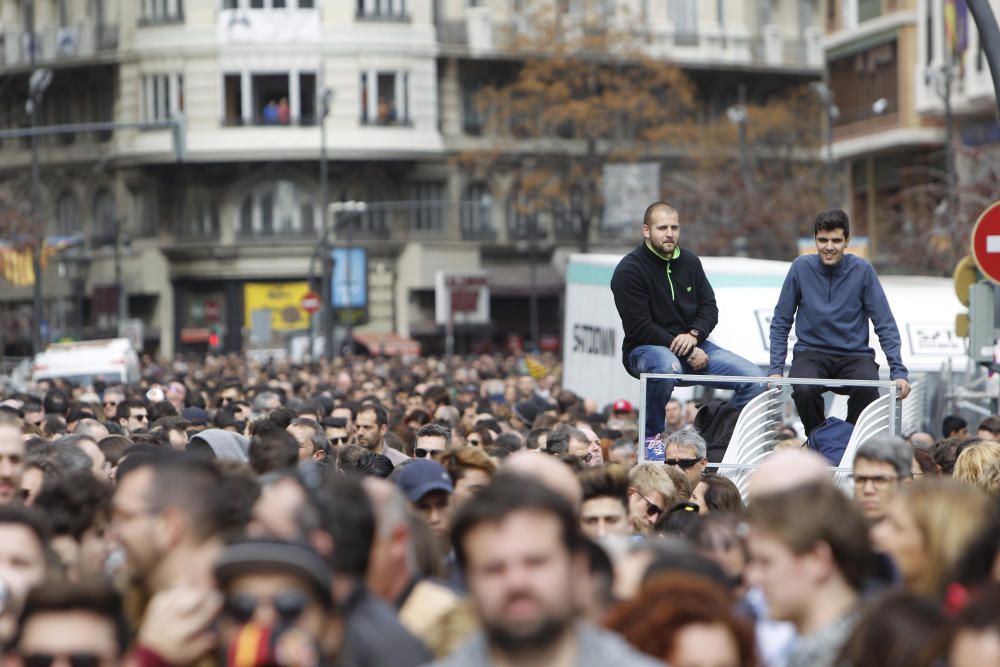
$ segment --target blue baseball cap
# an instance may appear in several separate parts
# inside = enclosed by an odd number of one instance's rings
[[[396,479],[397,484],[406,496],[410,502],[417,502],[431,491],[443,491],[449,494],[453,493],[453,486],[449,475],[444,467],[435,461],[427,459],[415,459],[403,466]]]

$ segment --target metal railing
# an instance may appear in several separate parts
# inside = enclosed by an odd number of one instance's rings
[[[887,392],[863,411],[840,464],[832,470],[837,473],[836,482],[843,487],[845,476],[849,479],[855,450],[868,438],[883,434],[899,435],[902,412],[897,401],[897,385],[891,380],[865,380],[798,378],[772,378],[761,376],[728,376],[691,374],[641,373],[640,378],[639,427],[639,459],[641,463],[646,460],[645,432],[647,384],[649,380],[667,379],[688,385],[716,385],[759,384],[766,389],[743,408],[722,462],[709,464],[724,474],[735,470],[734,481],[745,496],[745,484],[749,477],[749,472],[756,468],[773,448],[775,427],[781,424],[780,416],[787,399],[785,387],[797,385],[821,386],[829,389],[849,387],[872,387]],[[737,449],[730,454],[735,442]]]

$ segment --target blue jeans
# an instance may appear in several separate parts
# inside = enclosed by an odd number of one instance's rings
[[[761,372],[759,367],[737,355],[706,340],[698,346],[708,355],[708,365],[700,371],[693,370],[689,364],[672,353],[668,347],[652,345],[641,345],[630,351],[626,364],[627,371],[637,378],[642,373],[662,373],[695,374],[730,376],[759,376]],[[667,379],[648,379],[647,383],[646,400],[645,437],[649,438],[663,432],[665,427],[665,408],[675,386],[687,386],[691,384],[697,384],[735,391],[731,404],[739,409],[764,390],[764,385],[754,383],[691,383]]]

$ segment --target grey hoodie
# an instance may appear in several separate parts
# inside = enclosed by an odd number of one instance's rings
[[[221,429],[207,429],[191,438],[191,443],[200,438],[210,447],[218,460],[232,460],[248,464],[249,460],[248,454],[249,440],[245,436]]]
[[[618,635],[585,623],[579,623],[576,628],[579,645],[576,667],[664,667],[664,663],[638,652],[629,645]],[[492,664],[490,660],[488,643],[484,634],[480,632],[460,646],[447,657],[426,667],[488,667]]]

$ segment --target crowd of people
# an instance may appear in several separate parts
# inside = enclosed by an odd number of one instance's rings
[[[637,411],[626,399],[605,406],[561,388],[559,364],[551,357],[483,357],[447,360],[347,358],[310,367],[250,363],[233,356],[146,366],[137,386],[46,382],[0,400],[0,639],[11,665],[208,665],[471,666],[480,665],[742,667],[978,666],[1000,664],[1000,417],[985,418],[972,438],[965,423],[946,419],[944,438],[921,433],[871,439],[858,450],[850,492],[836,485],[827,462],[788,429],[752,477],[747,498],[708,459],[705,440],[694,427],[695,407],[673,399],[665,406],[664,461],[639,462]]]

